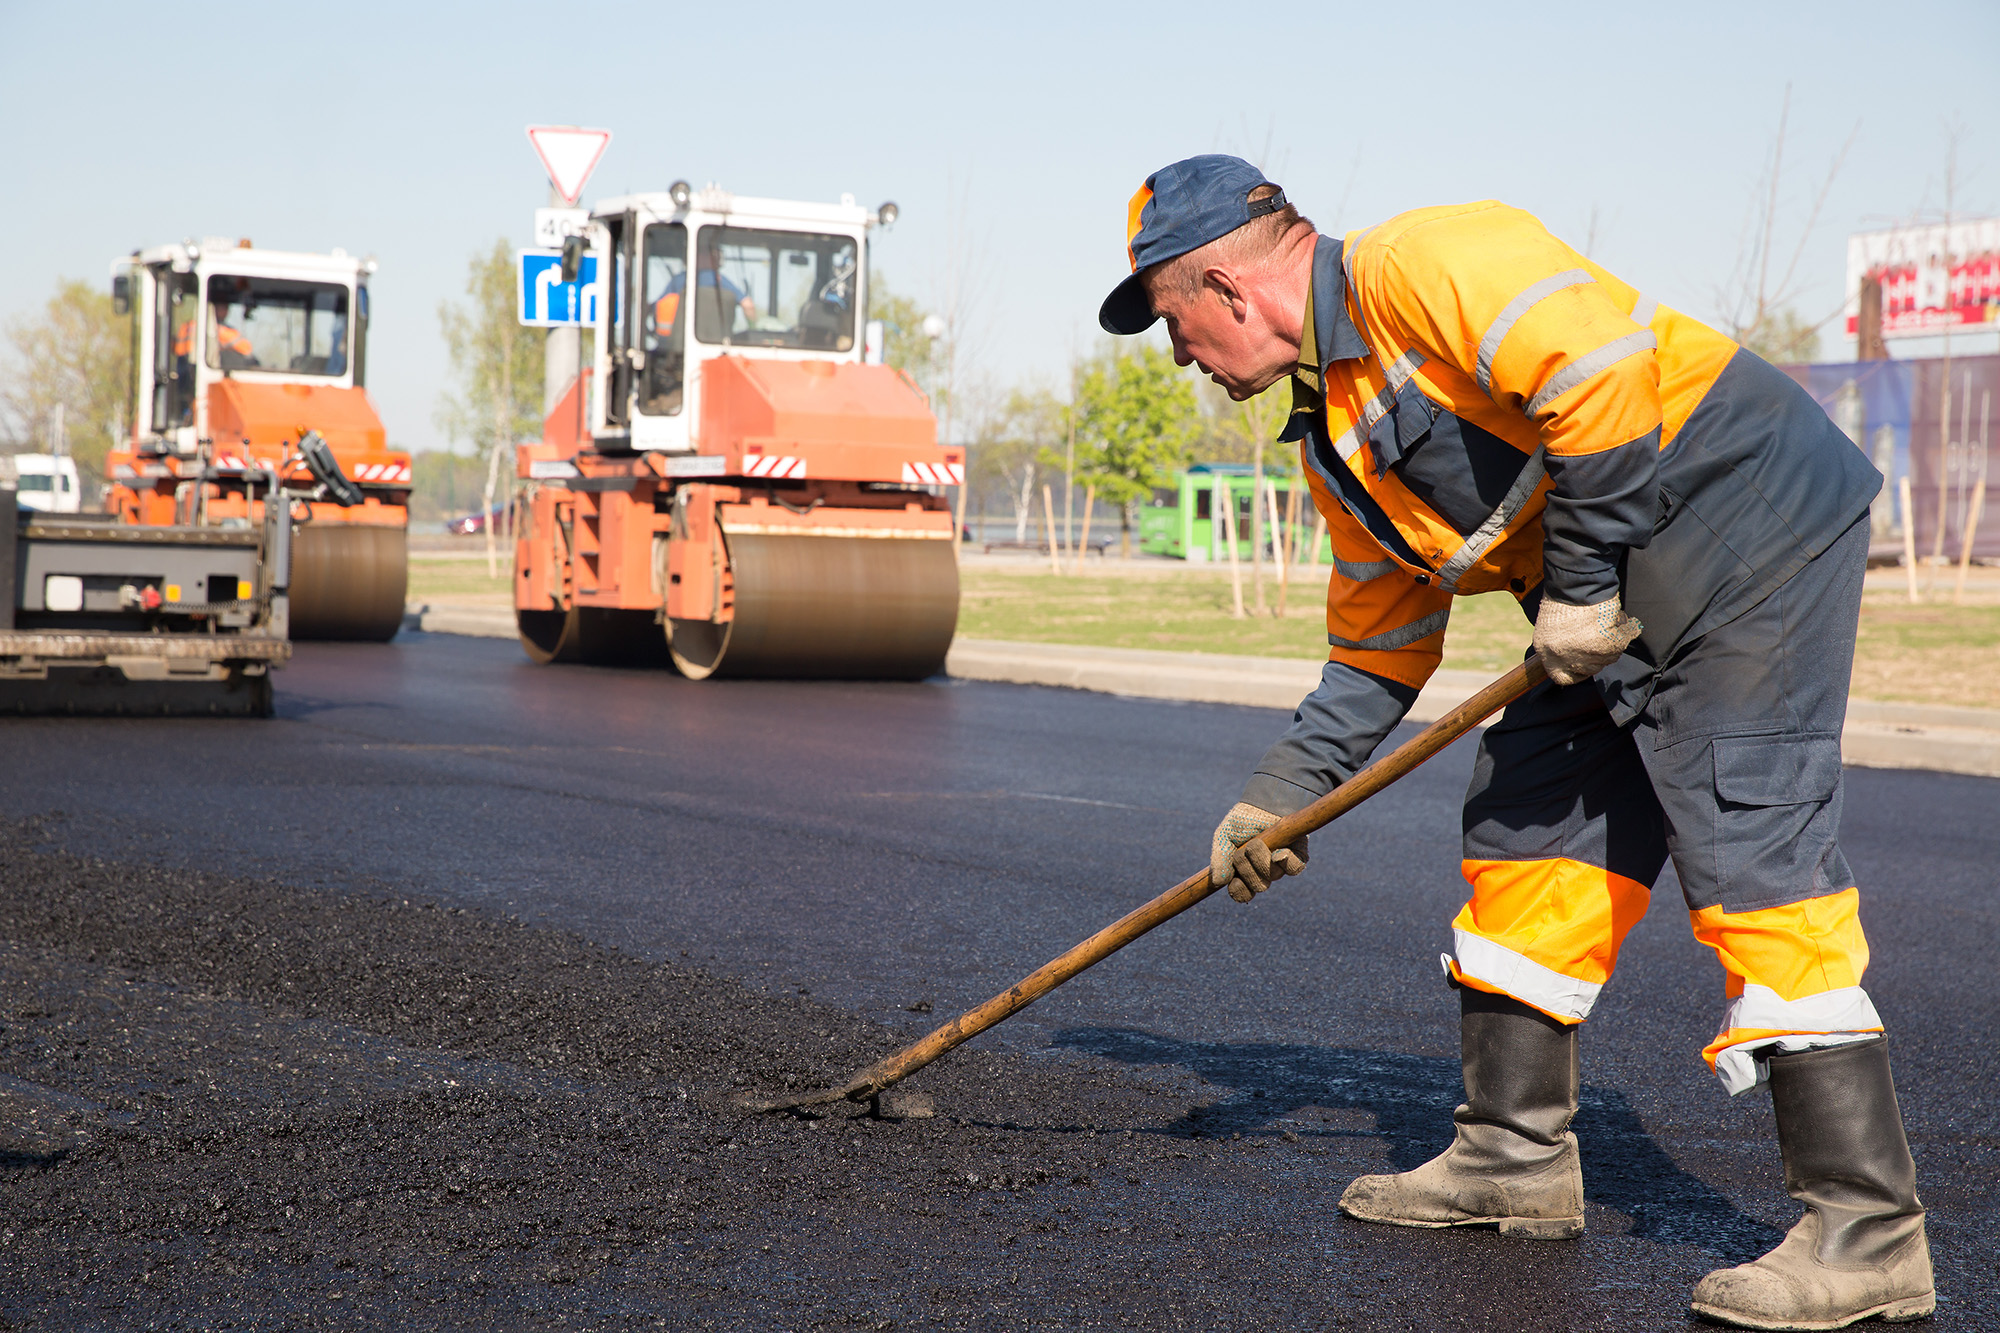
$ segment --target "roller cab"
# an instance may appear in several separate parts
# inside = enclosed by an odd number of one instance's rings
[[[370,262],[346,256],[279,252],[214,238],[134,252],[114,267],[113,302],[131,318],[130,437],[107,457],[106,511],[124,524],[236,528],[261,524],[268,491],[259,480],[272,473],[291,520],[294,570],[290,624],[294,637],[386,640],[400,628],[406,592],[410,456],[388,447],[383,425],[365,389]],[[309,436],[320,441],[337,481],[309,468],[303,454]]]
[[[946,486],[963,484],[963,453],[937,444],[935,420],[923,395],[898,371],[863,357],[866,235],[876,215],[851,205],[796,204],[681,191],[609,201],[593,211],[590,240],[612,291],[598,294],[594,365],[583,368],[548,415],[542,441],[517,451],[523,515],[515,554],[515,599],[523,646],[535,661],[671,662],[686,676],[918,679],[940,670],[957,623],[958,575]]]

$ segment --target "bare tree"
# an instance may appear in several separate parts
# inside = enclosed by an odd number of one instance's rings
[[[969,384],[977,383],[986,347],[986,335],[979,311],[991,289],[993,274],[982,239],[967,221],[971,213],[969,180],[961,191],[948,176],[947,243],[943,265],[933,281],[938,293],[937,314],[925,323],[936,347],[931,356],[938,383],[932,392],[942,443],[956,443],[962,423],[958,400]]]
[[[1785,160],[1791,89],[1787,84],[1767,164],[1751,192],[1737,258],[1728,280],[1713,296],[1725,330],[1736,341],[1771,361],[1808,360],[1818,353],[1818,330],[1839,314],[1839,308],[1814,321],[1797,313],[1799,268],[1834,183],[1861,129],[1858,121],[1813,190],[1810,207],[1788,254],[1778,239],[1784,202]]]
[[[985,481],[1000,485],[1013,511],[1016,541],[1026,542],[1038,480],[1047,472],[1046,463],[1067,437],[1069,407],[1044,389],[1012,391],[994,410],[981,414],[974,430],[975,441],[970,450],[972,469]]]

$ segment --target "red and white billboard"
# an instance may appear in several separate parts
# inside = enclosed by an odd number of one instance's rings
[[[1851,337],[1858,333],[1859,293],[1863,277],[1874,275],[1882,286],[1882,334],[1887,338],[1921,336],[1967,328],[1990,329],[2000,324],[2000,218],[1903,227],[1851,235],[1848,248],[1846,330]]]

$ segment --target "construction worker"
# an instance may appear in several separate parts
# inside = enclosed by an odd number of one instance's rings
[[[1495,1223],[1505,1236],[1568,1238],[1584,1231],[1583,1183],[1571,1120],[1578,1104],[1578,1035],[1667,857],[1676,865],[1696,936],[1723,964],[1725,1012],[1703,1055],[1730,1094],[1769,1084],[1789,1191],[1806,1212],[1776,1250],[1699,1283],[1693,1310],[1743,1327],[1832,1329],[1866,1317],[1919,1318],[1934,1309],[1932,1266],[1881,1022],[1861,982],[1868,958],[1854,877],[1838,846],[1843,723],[1876,471],[1799,388],[1746,349],[1606,272],[1520,211],[1494,202],[1421,209],[1345,237],[1322,236],[1248,162],[1215,154],[1178,162],[1148,177],[1128,208],[1128,276],[1102,304],[1104,329],[1134,335],[1164,317],[1178,363],[1198,366],[1239,401],[1291,376],[1295,407],[1282,439],[1295,441],[1333,546],[1328,665],[1213,836],[1211,880],[1242,902],[1305,865],[1307,846],[1268,850],[1256,835],[1352,775],[1400,720],[1439,661],[1453,596],[1508,589],[1519,599],[1550,677],[1485,730],[1464,809],[1462,871],[1471,889],[1442,965],[1460,998],[1465,1091],[1451,1147],[1416,1171],[1354,1180],[1338,1205],[1351,1218],[1419,1228]]]
[[[697,252],[697,289],[709,289],[716,292],[724,303],[723,309],[733,306],[742,313],[746,321],[754,322],[757,316],[755,303],[741,288],[720,272],[721,256],[714,246],[703,246]],[[654,332],[663,340],[672,337],[686,283],[685,273],[676,273],[669,281],[664,292],[653,302]],[[726,317],[733,323],[734,311]]]
[[[226,321],[231,298],[219,292],[212,292],[210,299],[213,332],[213,348],[217,358],[215,364],[224,369],[253,368],[259,366],[249,338]],[[192,359],[195,336],[194,319],[183,321],[176,332],[174,353],[186,366],[188,382],[192,382]]]

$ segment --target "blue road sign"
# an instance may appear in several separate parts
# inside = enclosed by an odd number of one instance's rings
[[[596,255],[583,256],[578,282],[562,283],[560,274],[561,256],[558,250],[529,249],[519,252],[517,268],[518,318],[522,325],[534,327],[557,327],[596,323],[598,316],[598,303],[601,287],[597,280],[598,267]]]

